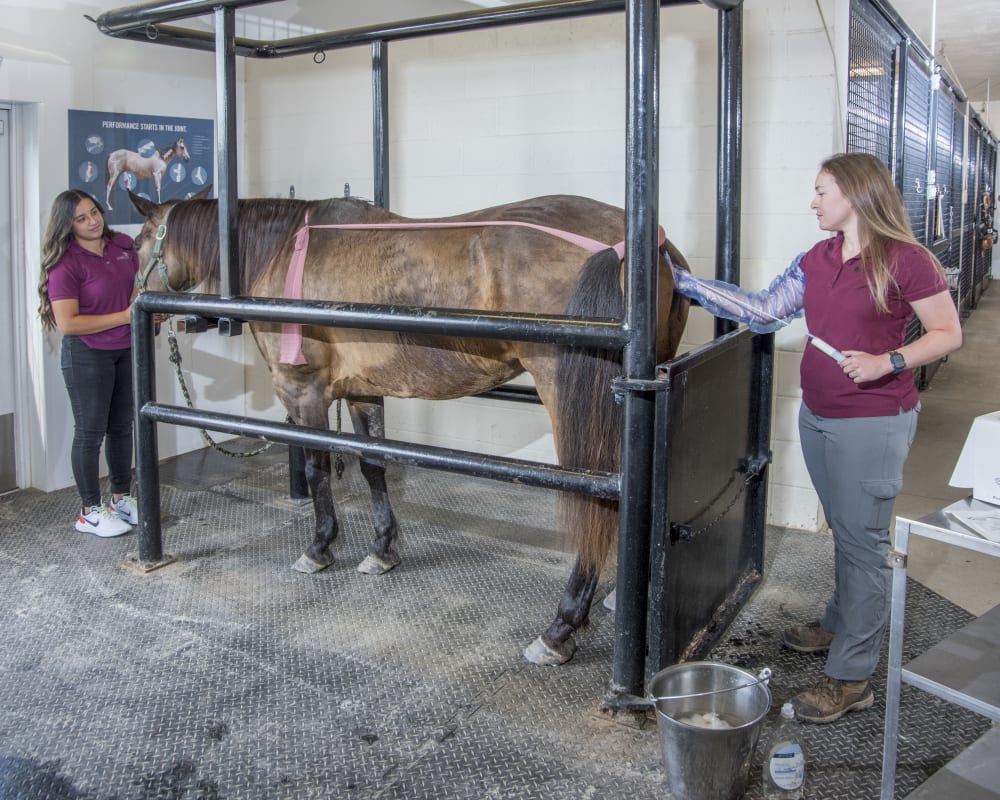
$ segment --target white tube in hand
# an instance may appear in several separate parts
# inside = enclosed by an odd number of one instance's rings
[[[813,334],[808,334],[812,342],[819,350],[833,359],[838,364],[842,362],[846,357],[843,353]]]

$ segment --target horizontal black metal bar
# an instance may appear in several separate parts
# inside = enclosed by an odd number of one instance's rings
[[[487,399],[496,399],[530,403],[541,404],[541,400],[535,388],[531,386],[505,385],[493,390],[477,394],[475,397]]]
[[[315,301],[295,301],[278,298],[249,297],[223,298],[216,295],[180,293],[145,292],[139,295],[135,303],[138,310],[156,313],[195,315],[203,317],[305,324],[345,328],[385,330],[443,336],[452,336],[600,347],[608,350],[623,347],[629,336],[620,321],[609,319],[586,319],[567,316],[524,313]]]
[[[624,11],[625,0],[549,0],[549,1],[490,8],[356,28],[337,32],[327,32],[267,42],[239,37],[235,39],[236,51],[239,55],[262,58],[287,57],[382,42],[534,22],[541,22]],[[120,38],[148,41],[191,49],[214,50],[215,41],[213,33],[159,24],[163,22],[209,13],[218,5],[235,6],[257,4],[268,0],[240,0],[185,2],[174,2],[146,4],[108,11],[97,18],[96,23],[101,32]],[[660,0],[661,6],[696,5],[699,0]],[[719,0],[702,0],[710,7],[720,7]],[[721,5],[726,6],[742,0],[725,0]]]
[[[149,422],[159,422],[244,436],[310,449],[347,453],[362,458],[371,458],[447,471],[460,474],[552,489],[575,492],[608,499],[618,499],[620,491],[620,476],[616,473],[571,468],[503,457],[401,442],[298,426],[288,423],[263,421],[235,415],[203,411],[159,403],[145,403],[139,411],[139,416]]]
[[[132,27],[152,25],[163,22],[213,14],[216,8],[234,8],[271,3],[276,0],[159,0],[155,2],[139,4],[112,10],[100,15],[96,21],[99,28],[106,33],[115,33]]]

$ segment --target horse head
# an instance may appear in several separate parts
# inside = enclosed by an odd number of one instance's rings
[[[175,155],[182,160],[186,162],[190,160],[190,155],[183,138],[179,138],[175,144]]]
[[[209,185],[187,200],[157,204],[129,190],[128,194],[135,208],[145,219],[142,229],[135,239],[135,246],[141,268],[135,280],[141,292],[146,290],[179,292],[190,289],[203,279],[205,270],[188,248],[182,246],[182,238],[170,234],[183,224],[183,212],[177,214],[176,209],[207,198],[213,188]]]

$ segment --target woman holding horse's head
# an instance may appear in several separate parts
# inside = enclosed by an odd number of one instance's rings
[[[110,230],[98,202],[84,191],[68,190],[59,194],[53,202],[43,244],[39,288],[39,313],[44,330],[58,329],[63,335],[61,354],[62,372],[70,400],[75,425],[71,456],[72,471],[82,501],[75,529],[106,538],[130,532],[138,520],[136,499],[131,495],[132,433],[131,304],[134,298],[138,259],[130,236]],[[104,444],[111,493],[106,506],[100,492],[99,457]]]
[[[831,234],[797,259],[764,293],[749,294],[727,283],[698,280],[678,270],[676,288],[717,315],[747,323],[758,332],[772,331],[804,313],[810,336],[800,365],[801,399],[799,430],[805,462],[836,544],[834,590],[820,619],[784,630],[784,645],[799,652],[828,652],[823,675],[818,684],[792,700],[799,720],[830,723],[849,711],[869,708],[874,702],[869,680],[877,664],[889,612],[891,571],[887,560],[894,500],[902,486],[903,466],[914,437],[920,405],[911,369],[934,362],[961,346],[963,332],[940,262],[915,238],[901,197],[886,166],[872,155],[855,153],[835,155],[823,162],[815,182],[815,195],[811,205],[821,229]],[[906,342],[907,329],[914,316],[921,322],[921,336]]]

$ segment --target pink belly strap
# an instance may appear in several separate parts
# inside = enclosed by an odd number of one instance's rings
[[[521,221],[421,222],[397,223],[309,225],[307,213],[304,225],[296,232],[293,252],[286,278],[284,293],[285,299],[301,300],[303,291],[304,265],[309,242],[309,229],[366,230],[413,230],[438,228],[489,227],[528,227],[558,237],[591,253],[597,253],[607,249],[614,249],[619,259],[624,259],[625,241],[610,246],[600,241],[559,229]],[[280,347],[280,363],[298,365],[307,363],[302,350],[302,325],[297,323],[282,323]],[[662,245],[665,240],[665,233],[661,226],[658,230],[658,244]]]

